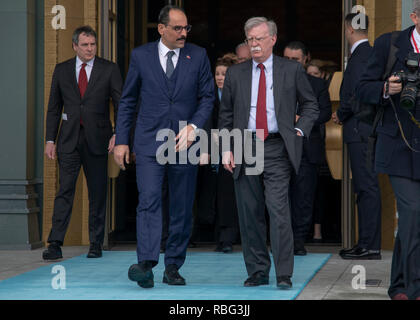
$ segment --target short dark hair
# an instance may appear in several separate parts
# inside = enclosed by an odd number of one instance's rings
[[[84,33],[85,34],[88,36],[93,36],[97,41],[97,35],[93,28],[87,25],[86,26],[82,26],[77,28],[74,32],[72,38],[72,42],[77,45],[78,45],[79,41],[79,36]]]
[[[360,15],[361,18],[364,18],[366,23],[365,28],[355,29],[356,32],[367,33],[368,31],[369,24],[369,20],[368,16],[363,13],[350,13],[345,16],[345,21],[346,25],[351,26],[354,18]]]
[[[184,13],[185,15],[185,10],[175,5],[166,5],[166,6],[162,8],[159,14],[158,19],[158,23],[161,24],[167,25],[169,23],[170,17],[169,19],[169,14],[171,10],[178,10]]]
[[[293,41],[289,43],[284,47],[287,48],[288,48],[292,50],[301,50],[304,56],[308,56],[309,53],[307,48],[304,44],[303,42],[299,41]]]

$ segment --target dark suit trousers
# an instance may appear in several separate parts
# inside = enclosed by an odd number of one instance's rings
[[[395,243],[393,254],[391,274],[391,284],[388,292],[390,297],[400,293],[405,293],[409,298],[414,299],[420,296],[420,181],[412,180],[404,177],[390,176],[391,184],[397,200],[398,220],[398,231]]]
[[[358,223],[358,231],[359,235],[358,246],[371,250],[380,250],[381,246],[381,196],[377,174],[367,168],[366,163],[367,143],[359,142],[355,142],[351,143],[348,143],[350,158],[352,174],[354,186],[354,190],[357,195]]]
[[[54,203],[54,210],[52,220],[52,228],[47,242],[57,241],[63,243],[70,220],[73,204],[77,179],[82,165],[87,180],[89,203],[89,239],[91,243],[103,243],[106,212],[107,184],[107,168],[108,154],[100,155],[95,155],[90,151],[85,137],[84,131],[81,127],[79,139],[76,149],[71,153],[58,153],[59,175],[59,181],[60,187]]]
[[[304,153],[302,158],[298,174],[292,174],[290,190],[290,195],[293,233],[294,241],[304,242],[311,226],[314,203],[316,192],[318,171],[317,170],[317,165],[310,163]]]
[[[139,193],[139,203],[137,209],[137,250],[138,262],[149,260],[157,263],[159,259],[162,230],[162,186],[164,179],[166,173],[168,178],[169,198],[169,215],[168,238],[166,242],[165,259],[165,265],[176,264],[179,269],[182,266],[185,260],[188,242],[191,235],[192,221],[192,211],[195,193],[197,167],[189,164],[185,164],[160,165],[156,160],[156,156],[136,155],[136,164],[137,182]]]
[[[276,274],[278,276],[292,276],[294,263],[293,248],[293,236],[291,222],[289,200],[289,185],[292,168],[282,138],[277,138],[264,141],[264,172],[259,175],[246,175],[244,170],[235,181],[235,190],[238,209],[241,239],[244,258],[249,277],[259,271],[269,275],[271,264],[270,256],[266,245],[267,233],[265,214],[265,204],[267,207],[270,219],[270,239]]]

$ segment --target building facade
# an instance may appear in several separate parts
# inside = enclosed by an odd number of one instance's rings
[[[315,1],[261,0],[256,13],[252,1],[190,0],[19,0],[0,1],[0,31],[3,48],[0,52],[4,75],[0,78],[0,91],[2,103],[0,154],[0,249],[34,249],[44,245],[50,230],[54,199],[58,186],[58,167],[56,161],[47,160],[44,156],[44,126],[52,75],[55,65],[74,56],[71,44],[71,37],[74,29],[81,25],[91,25],[98,33],[98,55],[118,63],[124,78],[128,68],[129,54],[134,47],[157,39],[157,16],[161,7],[168,3],[176,4],[185,8],[193,28],[191,41],[205,47],[212,62],[222,52],[233,51],[235,46],[244,39],[242,27],[247,18],[256,15],[273,17],[279,27],[279,48],[288,41],[299,39],[307,43],[313,56],[318,55],[334,61],[344,70],[348,49],[344,39],[342,19],[356,5],[364,6],[370,19],[369,39],[372,45],[375,38],[384,33],[410,26],[411,0],[356,0]],[[339,214],[340,218],[341,245],[347,247],[353,244],[357,237],[357,223],[354,212],[355,203],[346,147],[342,143],[341,130],[330,123],[327,127],[327,147],[328,163],[333,176],[341,185]],[[130,177],[120,173],[111,160],[109,167],[109,187],[106,246],[121,223],[130,224],[130,219],[121,217],[129,206],[127,198],[133,186],[129,184]],[[72,217],[64,245],[88,245],[88,201],[86,181],[82,171],[78,181]],[[384,249],[392,249],[396,225],[396,208],[392,190],[386,176],[380,176],[383,206],[383,218],[382,235]],[[339,106],[338,92],[341,79],[338,71],[330,89],[334,109]]]

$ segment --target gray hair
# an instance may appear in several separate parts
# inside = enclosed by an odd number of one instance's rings
[[[249,19],[246,22],[244,27],[245,35],[247,35],[248,31],[255,27],[256,27],[264,23],[268,26],[270,36],[278,35],[277,34],[277,28],[276,23],[272,20],[268,20],[267,18],[263,17],[253,17]]]
[[[86,34],[87,36],[91,36],[95,38],[96,41],[97,39],[97,35],[93,28],[89,26],[81,26],[74,31],[72,38],[72,42],[77,45],[78,45],[79,41],[79,36],[82,34]]]
[[[416,13],[420,13],[420,0],[413,0],[413,12]]]

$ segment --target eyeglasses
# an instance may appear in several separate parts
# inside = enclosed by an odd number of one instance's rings
[[[258,43],[260,43],[264,40],[270,36],[266,36],[264,37],[257,37],[247,38],[243,41],[249,45],[250,44],[254,41]]]
[[[175,32],[180,33],[183,31],[181,30],[185,30],[187,33],[191,31],[192,25],[181,26],[177,26],[165,25],[171,27]]]

